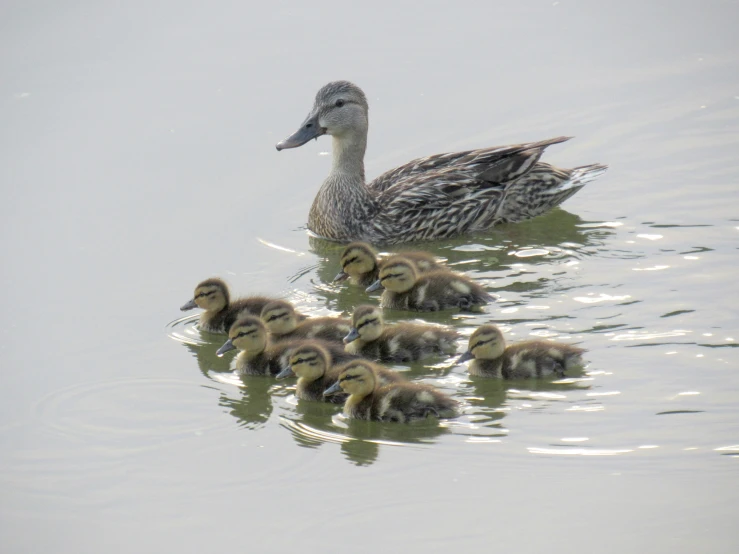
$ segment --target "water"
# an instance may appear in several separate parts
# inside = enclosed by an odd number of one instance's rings
[[[0,535],[6,552],[91,552],[334,549],[333,542],[363,551],[392,544],[408,552],[449,550],[575,551],[734,552],[739,445],[736,273],[739,127],[739,66],[736,3],[528,2],[513,4],[427,5],[424,9],[381,2],[359,8],[345,3],[213,4],[5,3],[0,21],[0,167],[5,324],[0,327],[3,382],[0,396]],[[328,139],[278,154],[273,147],[303,120],[319,86],[334,78],[354,79],[369,94],[371,123],[367,170],[370,177],[415,157],[438,152],[570,135],[577,139],[550,149],[544,159],[565,167],[597,162],[611,164],[610,171],[546,217],[427,247],[478,279],[502,298],[486,315],[430,315],[428,321],[451,323],[467,335],[480,323],[493,318],[513,340],[541,336],[561,338],[588,347],[588,374],[574,381],[533,384],[472,380],[448,359],[402,368],[410,377],[433,383],[464,402],[463,416],[453,422],[395,426],[346,421],[330,406],[295,401],[290,382],[235,378],[214,352],[223,338],[201,332],[177,311],[200,279],[217,274],[227,279],[237,293],[261,292],[286,297],[312,315],[347,311],[368,297],[360,290],[329,284],[339,267],[337,246],[310,240],[303,227],[313,197],[330,164]]]

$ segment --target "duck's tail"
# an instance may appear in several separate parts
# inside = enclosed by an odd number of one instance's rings
[[[578,189],[582,187],[586,184],[595,179],[607,171],[608,166],[604,164],[593,164],[574,168],[570,172],[569,178],[564,181],[556,187],[549,190],[550,195],[573,189]]]

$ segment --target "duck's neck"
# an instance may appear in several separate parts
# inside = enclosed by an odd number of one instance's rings
[[[310,212],[308,226],[316,234],[333,240],[354,240],[364,238],[363,225],[376,213],[375,200],[365,185],[364,160],[367,138],[365,129],[364,132],[349,133],[333,137],[333,157],[331,171],[316,196]]]
[[[367,138],[366,133],[350,133],[340,136],[334,136],[332,139],[333,155],[332,162],[332,168],[329,178],[348,179],[363,186],[365,182],[364,163],[364,157],[366,150]]]

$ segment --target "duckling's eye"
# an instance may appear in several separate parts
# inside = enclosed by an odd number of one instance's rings
[[[344,262],[343,267],[345,267],[357,261],[358,257],[356,256],[353,257],[349,259]]]
[[[282,313],[280,314],[275,314],[268,317],[267,322],[271,322],[275,320],[283,317],[287,315],[286,313]]]
[[[490,339],[486,340],[481,340],[476,343],[470,350],[474,350],[476,348],[485,344],[487,344],[493,341],[495,339]]]
[[[251,330],[249,331],[243,331],[237,334],[234,338],[238,338],[246,336],[252,335],[257,331],[255,330]]]
[[[335,106],[338,108],[340,108],[344,106],[345,102],[343,99],[340,99],[335,102]]]
[[[357,329],[360,329],[365,326],[369,324],[372,324],[377,322],[377,321],[376,317],[375,319],[371,319],[363,321],[362,323],[357,326]]]

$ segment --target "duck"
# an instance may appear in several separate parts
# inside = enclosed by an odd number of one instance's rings
[[[379,382],[377,365],[367,360],[356,359],[341,366],[336,383],[323,392],[328,396],[341,391],[349,395],[345,402],[343,412],[346,417],[355,419],[399,422],[404,423],[434,415],[439,418],[450,418],[458,416],[458,403],[432,386],[401,381],[383,385]]]
[[[341,255],[340,262],[342,269],[334,279],[334,282],[341,282],[348,279],[351,283],[367,287],[378,278],[378,257],[377,253],[370,244],[362,242],[353,242],[346,246]],[[441,269],[445,266],[437,260],[432,254],[421,251],[404,251],[403,256],[413,261],[420,272],[424,272]]]
[[[413,160],[381,175],[367,184],[365,177],[364,162],[368,130],[368,100],[362,89],[350,81],[340,80],[328,83],[317,92],[312,110],[296,132],[276,145],[278,151],[298,147],[323,135],[331,135],[333,144],[332,168],[316,195],[309,213],[307,227],[314,235],[339,242],[364,241],[374,244],[394,244],[412,241],[440,239],[489,229],[497,224],[518,222],[538,216],[563,202],[608,169],[606,165],[593,164],[563,170],[539,161],[546,148],[571,139],[564,136],[533,142],[439,154]]]
[[[239,318],[232,326],[229,331],[229,338],[216,352],[217,356],[222,356],[227,352],[234,349],[240,349],[239,353],[232,362],[231,368],[244,375],[269,375],[274,376],[281,372],[288,364],[290,355],[293,350],[302,346],[306,340],[295,339],[291,340],[272,341],[265,325],[259,317],[246,315]],[[326,341],[318,341],[324,347],[338,363],[352,359],[356,356],[346,352],[340,345]]]
[[[199,325],[202,330],[219,334],[227,334],[230,328],[240,315],[244,314],[259,315],[265,306],[276,299],[263,296],[250,296],[231,300],[229,288],[225,281],[217,277],[213,277],[202,281],[195,287],[193,298],[180,307],[183,312],[196,308],[200,308],[205,310],[200,316]],[[297,314],[299,321],[305,319],[305,315]]]
[[[465,275],[447,270],[437,270],[421,275],[413,262],[401,255],[396,255],[382,261],[379,270],[378,279],[366,289],[367,293],[385,287],[380,299],[380,305],[386,308],[421,311],[437,311],[452,308],[456,308],[465,311],[480,311],[484,305],[494,301],[494,297],[481,286]]]
[[[329,350],[316,341],[306,341],[299,347],[293,350],[289,359],[289,364],[277,375],[277,379],[283,379],[295,375],[299,376],[295,394],[300,399],[315,401],[324,401],[334,403],[343,403],[346,398],[346,394],[336,394],[324,396],[323,392],[337,381],[339,373],[338,366],[334,366],[334,358]],[[378,368],[377,373],[379,381],[383,384],[405,380],[399,373],[387,368]]]
[[[457,349],[456,341],[459,337],[458,332],[450,328],[434,325],[405,322],[400,322],[389,326],[384,324],[382,313],[378,307],[370,305],[360,305],[353,311],[351,331],[344,339],[346,351],[367,358],[387,362],[411,362],[425,359],[432,356],[442,354],[454,354]]]
[[[280,339],[293,338],[316,338],[341,343],[344,336],[350,331],[351,325],[350,321],[344,318],[327,316],[323,317],[308,318],[300,322],[294,307],[291,303],[283,300],[274,300],[265,305],[261,312],[260,317],[273,337]]]
[[[492,377],[507,379],[516,379],[539,378],[551,376],[564,377],[567,372],[583,366],[582,354],[587,350],[573,345],[544,340],[534,340],[524,341],[508,346],[500,329],[492,324],[484,324],[474,331],[470,337],[468,350],[459,357],[457,364],[472,360],[467,368],[471,376]]]

